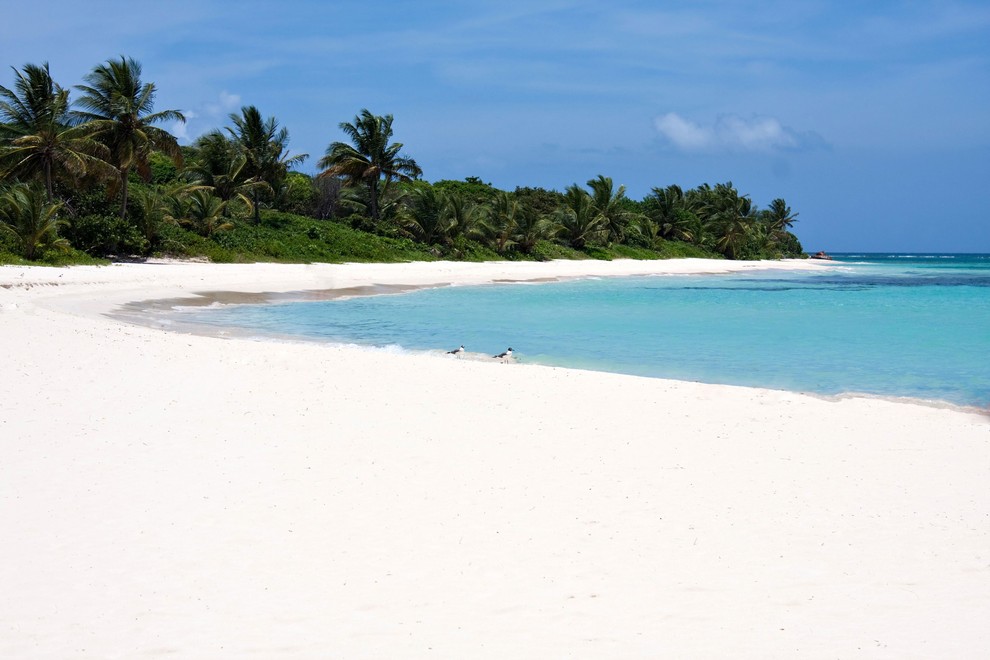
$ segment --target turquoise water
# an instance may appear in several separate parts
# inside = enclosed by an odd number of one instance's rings
[[[186,319],[215,326],[243,328],[253,333],[419,350],[445,350],[464,344],[469,352],[495,354],[513,346],[518,361],[695,381],[755,386],[828,394],[854,392],[928,399],[983,407],[990,402],[990,255],[854,255],[834,255],[836,267],[812,272],[763,271],[714,276],[675,276],[591,279],[554,283],[451,287],[345,300],[233,306],[189,312]]]

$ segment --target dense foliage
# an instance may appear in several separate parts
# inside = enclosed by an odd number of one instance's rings
[[[461,181],[424,182],[420,167],[393,138],[393,117],[361,110],[352,122],[338,124],[348,141],[331,141],[314,177],[291,169],[308,155],[289,155],[289,131],[251,105],[229,116],[230,125],[206,133],[189,146],[180,147],[175,137],[156,124],[185,121],[178,110],[155,110],[156,85],[141,80],[141,65],[123,56],[95,66],[71,101],[69,91],[52,80],[47,63],[15,69],[12,87],[0,86],[0,262],[83,263],[102,258],[150,256],[204,257],[216,261],[392,261],[434,259],[658,258],[692,256],[756,259],[804,256],[801,245],[790,229],[797,215],[779,198],[761,210],[728,182],[684,191],[676,185],[655,188],[642,200],[632,200],[604,174],[560,192],[538,188],[497,189],[473,176]]]

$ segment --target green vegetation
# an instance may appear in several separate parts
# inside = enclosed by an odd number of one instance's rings
[[[655,188],[642,201],[627,198],[625,188],[603,175],[561,192],[530,187],[500,190],[478,178],[426,182],[415,160],[402,153],[403,143],[393,141],[393,117],[362,110],[352,121],[338,124],[349,142],[331,141],[314,177],[291,169],[308,157],[288,153],[289,131],[251,105],[229,116],[230,125],[206,133],[190,146],[180,147],[175,137],[156,124],[185,120],[178,110],[154,110],[156,85],[141,80],[141,64],[122,56],[92,68],[73,102],[68,91],[52,80],[47,63],[15,69],[12,88],[0,86],[0,263],[98,263],[107,258],[157,256],[204,258],[219,262],[283,261],[305,262],[526,259],[530,260],[703,257],[757,259],[805,256],[798,240],[790,230],[797,216],[781,198],[761,210],[728,182],[684,191],[676,185]]]

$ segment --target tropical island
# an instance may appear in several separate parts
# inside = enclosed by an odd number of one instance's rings
[[[204,134],[185,147],[161,125],[185,121],[181,110],[156,110],[157,86],[141,79],[141,63],[123,56],[98,65],[70,90],[52,79],[48,64],[15,67],[13,84],[0,87],[0,263],[64,265],[158,256],[207,259],[214,262],[310,262],[449,260],[467,261],[700,257],[755,260],[806,256],[791,228],[797,215],[781,197],[760,208],[729,182],[684,189],[674,183],[656,187],[640,201],[627,197],[625,188],[602,174],[560,192],[531,186],[502,191],[476,177],[428,182],[416,162],[394,138],[393,117],[364,110],[338,125],[346,140],[330,142],[314,176],[293,169],[310,157],[289,152],[289,130],[251,104],[229,116],[229,124]]]

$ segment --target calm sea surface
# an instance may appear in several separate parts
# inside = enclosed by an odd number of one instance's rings
[[[920,398],[984,407],[990,404],[990,255],[926,255],[834,254],[836,267],[813,272],[760,271],[721,276],[672,276],[582,280],[554,283],[451,287],[343,300],[262,305],[239,305],[182,312],[184,321],[243,330],[258,336],[274,335],[413,350],[446,350],[464,344],[469,352],[493,354],[512,346],[519,362],[535,363],[704,382],[745,385],[827,394],[854,392]]]

